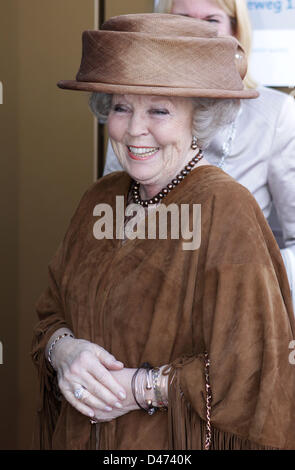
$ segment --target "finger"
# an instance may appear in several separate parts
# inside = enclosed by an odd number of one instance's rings
[[[87,372],[93,377],[95,381],[102,385],[112,394],[116,396],[120,400],[124,400],[126,397],[126,393],[123,387],[116,380],[105,367],[104,367],[99,363],[93,364],[92,362],[89,367]],[[87,388],[95,395],[99,396],[100,391],[97,386],[92,380],[87,384]],[[84,376],[84,378],[89,380],[89,378]]]
[[[96,409],[105,412],[109,412],[113,410],[113,408],[100,399],[97,398],[91,394],[88,390],[84,388],[81,398],[75,397],[75,393],[73,392],[75,398],[79,401],[88,406],[91,410],[95,410]],[[122,405],[120,405],[120,408],[122,408]]]
[[[67,401],[78,411],[84,415],[91,418],[94,418],[95,413],[94,413],[93,409],[86,404],[82,401],[76,399],[73,392],[69,390],[64,390],[62,392]]]
[[[93,418],[94,414],[94,409],[98,409],[104,412],[108,413],[112,411],[112,407],[108,405],[101,400],[95,397],[88,391],[84,381],[81,376],[78,381],[71,382],[70,384],[62,379],[59,382],[59,387],[62,393],[67,400],[73,406],[79,411],[84,414]],[[77,394],[74,392],[78,392]]]
[[[118,396],[113,393],[100,382],[93,377],[86,369],[79,369],[80,375],[70,375],[70,381],[67,375],[60,379],[59,384],[61,390],[70,390],[75,396],[75,390],[80,390],[82,386],[83,388],[80,400],[87,404],[90,408],[97,408],[106,411],[111,411],[114,406],[117,410],[122,408],[121,400],[124,399],[122,393],[126,398],[125,390],[119,385],[119,394]],[[102,370],[112,378],[111,374],[103,366],[99,365]],[[94,370],[97,366],[97,363],[94,359]],[[77,384],[75,389],[73,384]],[[78,399],[80,397],[74,397]]]
[[[84,354],[85,363],[80,365],[73,365],[70,370],[65,372],[61,378],[60,382],[64,387],[71,390],[74,382],[82,385],[93,395],[99,399],[103,399],[108,406],[116,406],[115,404],[126,398],[126,393],[124,388],[100,362],[98,362],[94,355],[88,354],[86,359]]]
[[[114,370],[119,370],[123,368],[124,364],[120,361],[117,360],[114,356],[104,349],[98,346],[97,345],[96,352],[97,356],[102,364],[107,368]]]
[[[121,409],[122,407],[121,400],[123,400],[123,396],[119,395],[119,396],[113,393],[100,382],[94,379],[94,377],[88,373],[83,376],[83,383],[87,384],[87,389],[90,395],[89,402],[93,408],[103,409],[106,407]],[[120,388],[121,392],[119,393],[125,393],[124,389]]]

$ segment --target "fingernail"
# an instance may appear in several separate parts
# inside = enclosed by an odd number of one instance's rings
[[[124,364],[120,361],[115,360],[117,361],[115,361],[119,366],[124,367]]]
[[[125,398],[126,400],[126,396],[125,392],[121,391],[119,393],[120,398],[124,400]]]
[[[121,403],[118,402],[116,403],[115,404],[116,407],[121,409],[123,407]]]
[[[93,418],[95,414],[93,413],[95,412],[91,411],[90,410],[89,415],[92,419]]]
[[[112,408],[108,406],[106,406],[105,409],[105,411],[112,411]]]

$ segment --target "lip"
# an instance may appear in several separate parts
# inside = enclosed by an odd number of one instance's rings
[[[154,146],[140,146],[132,145],[128,145],[128,147],[141,148],[158,148]]]
[[[133,154],[129,149],[129,146],[127,146],[127,151],[130,158],[137,161],[144,161],[149,160],[153,158],[158,154],[159,150],[159,149],[154,153],[151,155],[150,155],[143,157],[138,157],[138,156]],[[132,147],[140,149],[141,148],[148,149],[152,149],[156,147],[142,146],[138,146],[132,145]]]

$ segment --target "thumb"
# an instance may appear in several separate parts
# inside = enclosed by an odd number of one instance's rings
[[[103,348],[97,345],[97,349],[96,353],[101,363],[107,368],[113,370],[118,370],[124,368],[124,364],[121,362],[116,360],[116,358],[111,354]]]

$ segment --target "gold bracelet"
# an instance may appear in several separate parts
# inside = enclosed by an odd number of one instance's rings
[[[162,387],[163,377],[162,375],[159,367],[157,367],[152,370],[153,387],[156,401],[156,407],[162,409],[162,410],[167,408],[168,404],[167,400],[163,399],[162,391]]]

